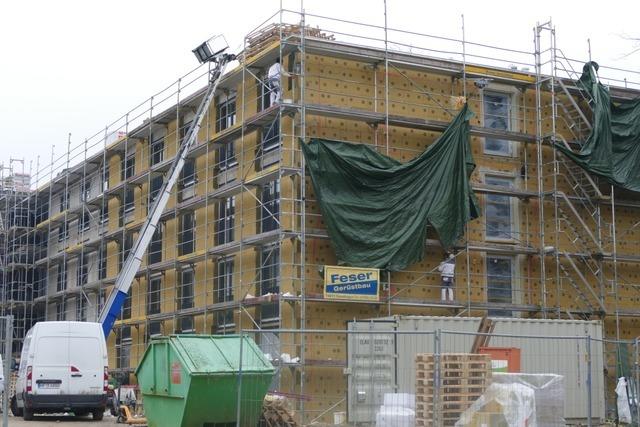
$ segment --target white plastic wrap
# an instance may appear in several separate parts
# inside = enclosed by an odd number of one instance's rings
[[[619,423],[624,424],[631,424],[632,422],[631,410],[630,408],[627,390],[627,383],[625,377],[620,377],[615,390],[617,395],[617,405],[618,417]]]
[[[382,405],[379,411],[376,415],[376,427],[415,427],[415,411],[409,408],[397,406],[388,406]]]
[[[521,384],[532,388],[535,392],[536,421],[538,427],[563,427],[566,425],[564,420],[565,402],[564,378],[562,375],[550,374],[505,373],[494,373],[492,381],[495,383],[506,384]]]
[[[407,393],[385,393],[384,396],[383,405],[388,407],[391,406],[397,406],[411,409],[415,411],[415,395]]]
[[[383,403],[376,415],[376,427],[415,427],[415,395],[406,393],[385,393]]]
[[[457,427],[471,426],[476,427],[490,426],[495,427],[537,427],[536,420],[535,392],[532,387],[516,383],[508,384],[492,383],[486,390],[462,415],[455,425]]]

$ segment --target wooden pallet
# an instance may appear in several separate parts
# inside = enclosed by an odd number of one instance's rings
[[[416,354],[416,426],[429,427],[435,425],[433,420],[437,417],[439,425],[448,426],[454,425],[464,411],[479,397],[483,394],[491,382],[491,360],[489,355],[460,353],[448,353],[437,356],[430,354]],[[436,382],[437,371],[440,379]]]
[[[272,23],[250,35],[247,40],[247,46],[244,53],[246,59],[260,52],[266,47],[280,38],[281,32],[284,37],[291,35],[302,34],[302,30],[301,25],[281,24]],[[317,28],[306,26],[304,32],[306,37],[310,37],[331,40],[335,39],[334,35],[326,33]]]

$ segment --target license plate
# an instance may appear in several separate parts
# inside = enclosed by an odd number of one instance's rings
[[[38,386],[39,389],[56,389],[60,387],[60,384],[58,383],[39,383]]]

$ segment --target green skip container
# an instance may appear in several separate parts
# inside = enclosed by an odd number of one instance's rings
[[[214,336],[210,335],[172,335],[151,340],[136,371],[149,427],[227,427],[236,425],[238,410],[238,388],[240,388],[240,426],[257,426],[262,409],[262,403],[273,377],[275,370],[251,337],[235,335]]]

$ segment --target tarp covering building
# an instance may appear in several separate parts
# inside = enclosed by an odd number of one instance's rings
[[[602,177],[622,188],[634,191],[640,191],[640,98],[619,103],[611,102],[609,90],[598,81],[596,73],[598,69],[598,64],[594,62],[587,62],[583,68],[583,74],[577,84],[586,91],[592,97],[593,115],[593,121],[591,133],[578,153],[574,152],[562,145],[556,143],[557,148],[584,169],[589,172]]]
[[[439,138],[421,154],[407,163],[402,163],[378,152],[366,145],[312,138],[309,144],[300,142],[328,232],[340,264],[373,267],[397,271],[423,258],[428,223],[435,228],[444,247],[449,248],[464,234],[465,223],[479,216],[479,207],[471,188],[469,178],[475,167],[469,143],[469,120],[473,115],[466,104]]]

